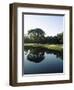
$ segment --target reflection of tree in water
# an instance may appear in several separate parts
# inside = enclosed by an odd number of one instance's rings
[[[44,56],[44,50],[39,49],[41,48],[37,49],[39,48],[34,48],[33,50],[32,48],[27,56],[27,59],[30,61],[32,61],[36,63],[38,63],[42,61],[45,57]]]
[[[47,50],[46,53],[49,54],[53,54],[57,56],[55,57],[62,59],[63,61],[63,50],[59,51],[51,50]]]
[[[27,55],[27,59],[30,61],[32,61],[36,63],[40,63],[43,59],[44,61],[45,55],[44,57],[45,52],[48,54],[52,54],[56,55],[56,57],[61,59],[62,61],[63,59],[63,51],[59,51],[51,50],[45,48],[37,47],[26,47],[28,46],[24,47],[24,50],[26,54],[24,55]],[[29,50],[29,54],[28,52]]]
[[[27,55],[28,51],[28,48],[24,48],[25,53],[23,54]]]

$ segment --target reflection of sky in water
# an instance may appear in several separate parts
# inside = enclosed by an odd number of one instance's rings
[[[33,74],[46,73],[62,73],[63,71],[63,60],[55,55],[53,54],[51,54],[49,53],[50,54],[44,53],[45,58],[39,63],[36,63],[32,61],[27,60],[27,56],[30,52],[28,49],[28,53],[24,52],[24,74]],[[25,55],[25,53],[26,53],[26,54]]]

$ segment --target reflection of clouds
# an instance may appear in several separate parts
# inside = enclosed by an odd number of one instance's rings
[[[24,52],[25,55],[27,55],[27,52]]]
[[[30,50],[24,50],[24,54],[26,55],[30,53]]]

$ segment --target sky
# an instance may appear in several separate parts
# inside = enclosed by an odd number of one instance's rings
[[[59,16],[55,15],[24,15],[24,34],[27,34],[30,29],[40,28],[41,29],[45,32],[45,36],[54,36],[58,34],[56,33],[60,33],[64,31],[64,16],[57,15]]]

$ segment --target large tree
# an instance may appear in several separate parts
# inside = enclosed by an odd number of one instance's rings
[[[45,33],[42,29],[38,28],[34,29],[32,29],[28,31],[28,33],[30,40],[31,40],[36,43],[43,43],[45,38],[45,36],[44,38]]]

